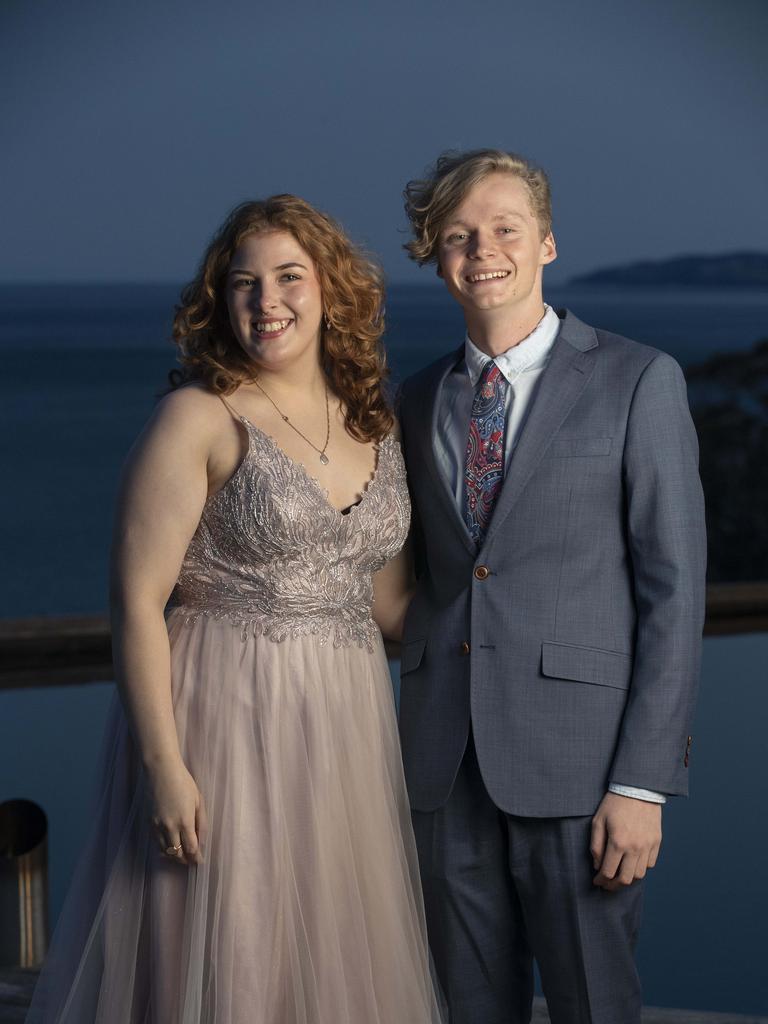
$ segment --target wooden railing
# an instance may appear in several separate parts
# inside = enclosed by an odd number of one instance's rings
[[[753,582],[755,583],[712,584],[707,587],[707,603],[704,635],[718,635],[763,632],[768,631],[768,582]]]
[[[76,684],[109,680],[113,678],[110,625],[107,616],[73,617],[42,617],[13,620],[0,620],[0,689],[8,688]]]
[[[0,621],[0,689],[73,684],[111,680],[113,675],[109,621],[106,616],[86,617],[42,617]],[[706,635],[721,635],[768,631],[768,583],[710,584],[707,593]],[[392,646],[389,653],[396,656],[396,647]]]

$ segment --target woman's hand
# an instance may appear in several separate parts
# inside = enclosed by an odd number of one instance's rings
[[[150,785],[152,800],[152,822],[157,843],[162,853],[176,862],[188,865],[203,863],[202,849],[207,832],[207,820],[203,798],[193,778],[182,761],[172,764],[150,774]]]

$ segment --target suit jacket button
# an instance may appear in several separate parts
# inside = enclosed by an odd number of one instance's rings
[[[460,650],[461,654],[466,655],[470,654],[470,645],[467,641],[463,641],[460,646]]]
[[[475,568],[474,573],[475,578],[480,581],[485,580],[489,576],[490,572],[487,566],[483,565],[480,565]]]

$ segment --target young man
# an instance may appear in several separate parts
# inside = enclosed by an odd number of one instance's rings
[[[538,962],[553,1024],[639,1024],[641,1000],[633,953],[640,919],[642,880],[657,858],[661,841],[661,806],[667,795],[686,794],[690,727],[697,683],[704,608],[705,530],[695,435],[678,363],[661,352],[588,326],[567,311],[556,313],[542,302],[542,271],[556,256],[547,179],[542,172],[514,154],[485,150],[441,157],[424,180],[409,183],[405,195],[414,237],[406,248],[420,264],[432,263],[464,313],[468,334],[459,348],[404,383],[399,410],[413,500],[419,587],[406,620],[401,667],[401,735],[433,952],[455,1024],[518,1024],[531,1020],[533,957]]]

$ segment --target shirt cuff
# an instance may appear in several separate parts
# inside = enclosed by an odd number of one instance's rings
[[[610,792],[623,796],[659,804],[665,804],[667,799],[664,794],[654,791],[612,783],[610,783],[608,788]]]

